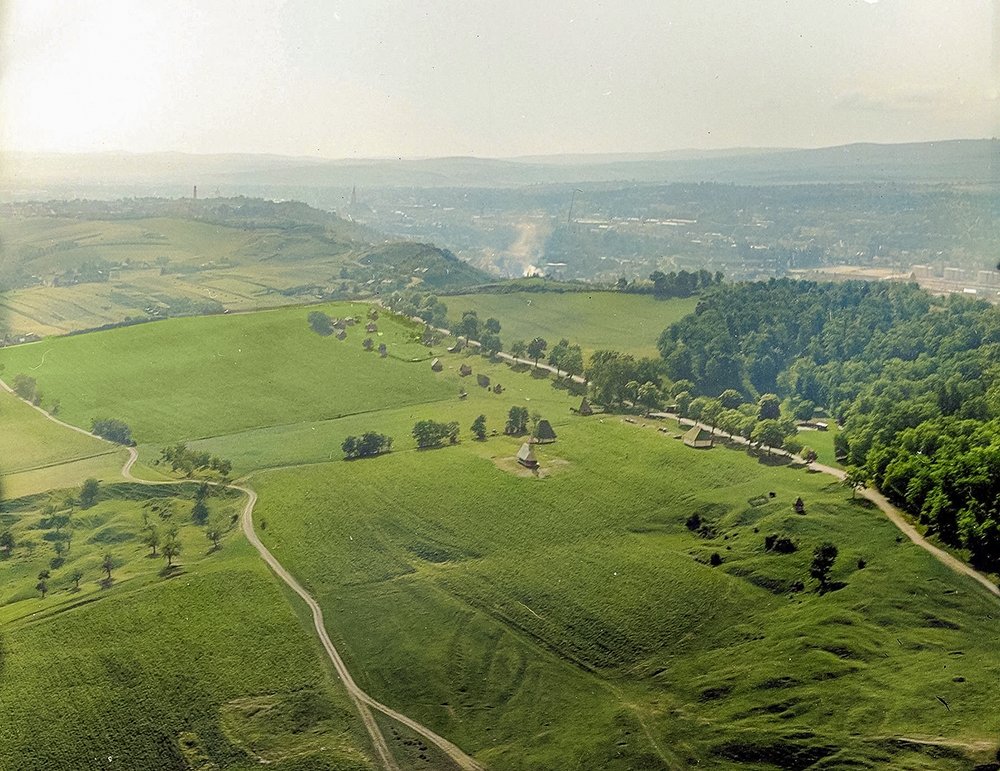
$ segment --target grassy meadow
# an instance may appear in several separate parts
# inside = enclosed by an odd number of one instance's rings
[[[60,418],[88,429],[93,418],[114,417],[129,423],[137,442],[163,443],[310,420],[326,419],[393,406],[432,401],[446,396],[442,384],[428,376],[430,351],[414,340],[420,329],[411,322],[387,316],[379,321],[379,332],[369,335],[364,330],[364,321],[349,329],[346,341],[314,334],[306,321],[311,308],[293,307],[265,312],[176,319],[72,337],[48,338],[40,342],[0,350],[6,378],[29,372],[49,399],[60,399]],[[337,317],[349,314],[365,317],[368,305],[340,303],[315,307]],[[387,345],[389,355],[385,360],[361,347],[366,336]]]
[[[253,476],[269,547],[313,591],[327,610],[328,625],[359,680],[371,692],[448,736],[495,768],[671,768],[686,762],[772,764],[795,768],[882,764],[911,768],[959,768],[994,751],[1000,724],[990,707],[997,680],[995,601],[908,542],[879,512],[851,501],[848,491],[824,475],[772,466],[736,450],[693,451],[650,427],[574,417],[556,428],[560,440],[537,453],[551,475],[541,479],[514,474],[517,441],[502,437],[437,450],[263,473]],[[812,548],[829,539],[841,550],[833,574],[836,590],[820,596],[808,574]],[[771,532],[787,536],[798,545],[792,554],[767,553],[762,542]],[[698,512],[706,532],[693,533],[684,524]],[[799,494],[807,501],[807,515],[795,515],[791,504]],[[710,567],[711,553],[720,554],[722,565]]]
[[[12,531],[17,544],[9,554],[0,551],[0,762],[2,769],[72,770],[99,766],[124,769],[257,768],[263,761],[278,769],[372,769],[367,740],[346,697],[304,621],[255,552],[238,534],[234,519],[242,505],[241,496],[218,494],[208,499],[209,516],[228,523],[218,552],[191,519],[194,486],[151,488],[121,483],[103,485],[97,503],[89,508],[73,507],[68,523],[58,528],[52,516],[67,512],[64,501],[77,490],[60,490],[5,502],[0,510],[0,528]],[[175,526],[182,549],[170,571],[161,555],[154,557],[140,539],[147,521],[162,529]],[[36,587],[40,570],[49,570],[48,594],[43,599]],[[112,582],[107,582],[102,565],[106,553],[113,556]],[[61,556],[53,546],[60,541],[69,547]]]
[[[416,344],[417,327],[382,316],[378,323],[390,357],[361,351],[362,328],[351,329],[345,342],[317,336],[307,325],[308,307],[251,314],[182,319],[0,350],[6,378],[29,371],[64,419],[82,426],[98,415],[121,418],[133,427],[144,461],[153,465],[163,443],[178,441],[229,459],[260,496],[255,518],[260,538],[323,606],[329,632],[356,679],[373,696],[437,731],[493,769],[846,768],[964,769],[995,758],[1000,725],[993,703],[1000,673],[995,644],[1000,628],[996,601],[904,538],[887,519],[831,478],[723,446],[700,452],[682,446],[676,424],[571,413],[581,398],[536,373]],[[95,508],[73,513],[73,543],[45,601],[34,590],[36,575],[55,555],[46,504],[59,505],[65,490],[8,502],[2,515],[21,546],[0,563],[0,706],[15,719],[0,728],[0,769],[36,750],[46,714],[58,714],[37,767],[74,768],[85,757],[103,757],[102,736],[143,760],[159,747],[175,768],[240,768],[275,759],[277,768],[367,768],[370,752],[312,637],[301,606],[282,590],[234,529],[217,553],[190,520],[192,487],[155,489],[111,484]],[[535,449],[543,470],[534,475],[513,462],[522,439],[495,434],[475,442],[468,427],[479,413],[496,433],[515,404],[551,421],[559,440]],[[143,514],[159,517],[165,499],[184,539],[180,572],[167,575],[138,540]],[[460,444],[418,451],[409,430],[421,419],[460,422]],[[344,462],[339,443],[366,430],[394,436],[392,454]],[[821,595],[808,570],[814,547],[827,540],[839,548],[830,591]],[[122,561],[110,590],[100,587],[97,565],[108,548]],[[388,722],[385,733],[413,767],[434,767],[408,754],[413,739]],[[505,387],[499,395],[458,374],[463,362]],[[764,549],[767,535],[785,536],[795,547],[788,554]],[[76,594],[65,580],[76,560],[88,577]],[[240,499],[211,498],[217,514],[232,517]],[[326,313],[364,315],[367,306],[330,305]],[[134,750],[125,735],[133,711],[140,725]],[[587,344],[570,326],[550,336]],[[60,459],[83,463],[68,440]],[[606,301],[635,300],[658,306],[651,298],[609,295]],[[798,495],[806,501],[805,516],[792,510]],[[440,355],[444,371],[431,372],[430,358]]]
[[[507,347],[514,340],[529,340],[540,336],[547,340],[550,347],[564,337],[581,347],[586,355],[596,350],[609,349],[631,353],[637,356],[658,356],[656,341],[665,328],[694,310],[698,298],[657,300],[650,296],[595,291],[591,292],[538,292],[488,293],[446,296],[442,299],[448,307],[449,319],[456,323],[465,310],[475,310],[481,319],[495,317],[502,323],[501,336]]]

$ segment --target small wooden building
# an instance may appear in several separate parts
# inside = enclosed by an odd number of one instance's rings
[[[543,419],[538,422],[533,433],[532,442],[540,444],[552,443],[556,441],[556,435],[549,421]]]
[[[579,415],[588,416],[593,414],[593,410],[587,398],[583,397],[578,411]]]
[[[489,377],[481,373],[477,375],[477,384],[484,388],[490,388],[491,381]]]
[[[532,446],[528,443],[524,443],[517,454],[517,462],[524,467],[531,469],[537,469],[539,464],[534,454]]]
[[[381,358],[387,358],[387,347],[385,343],[380,343],[378,347],[378,352]]]
[[[797,497],[796,501],[794,503],[794,509],[797,514],[805,514],[805,505],[803,500],[801,497]]]
[[[471,366],[467,364],[461,364],[459,372],[460,376],[464,377],[472,375],[473,371]]]
[[[687,431],[683,436],[683,443],[687,446],[695,448],[709,448],[713,446],[713,439],[710,433],[696,425]]]
[[[340,329],[336,334],[336,338],[339,340],[345,340],[347,336],[346,332],[344,329]]]
[[[443,365],[439,358],[435,358],[432,362],[431,367],[432,371],[439,372],[443,370]]]
[[[377,324],[373,321],[367,324],[365,328],[367,333],[374,333],[378,331]]]

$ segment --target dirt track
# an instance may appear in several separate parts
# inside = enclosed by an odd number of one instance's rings
[[[928,552],[948,568],[957,573],[971,578],[996,597],[1000,598],[1000,587],[987,576],[940,548],[927,541],[907,520],[902,512],[894,506],[878,491],[866,488],[861,491],[861,495],[876,505],[896,527],[915,544]],[[793,460],[807,465],[813,470],[831,475],[842,481],[846,475],[843,470],[817,463],[807,464],[804,459],[780,449],[771,449],[774,454],[786,456]],[[696,423],[700,427],[735,442],[750,445],[749,441],[741,437],[734,437],[719,431],[708,424]],[[688,419],[686,425],[693,426],[695,422]],[[679,426],[685,424],[678,420]]]
[[[372,708],[406,726],[438,747],[463,771],[485,771],[485,767],[454,744],[416,721],[374,699],[356,684],[326,630],[322,610],[315,600],[277,560],[258,538],[253,527],[253,511],[257,501],[257,494],[251,488],[233,483],[209,482],[214,486],[237,490],[248,496],[240,520],[243,533],[276,575],[308,605],[312,613],[316,633],[364,723],[382,765],[388,771],[401,771],[372,713]],[[136,478],[131,471],[139,456],[135,447],[126,447],[129,455],[121,470],[122,477],[128,481],[152,486],[183,484],[192,480],[173,480],[153,481]],[[22,400],[50,420],[65,428],[105,441],[102,437],[60,420],[34,404]],[[14,391],[1,379],[0,387],[13,395]]]

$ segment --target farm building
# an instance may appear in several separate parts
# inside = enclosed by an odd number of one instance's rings
[[[556,441],[556,435],[549,421],[543,419],[539,421],[534,430],[532,440],[534,443],[543,444],[551,443]]]
[[[683,443],[687,446],[695,448],[709,448],[713,446],[713,442],[711,434],[698,426],[694,426],[683,435]]]
[[[370,333],[374,333],[378,331],[378,328],[376,323],[372,321],[366,325],[366,332]]]
[[[378,348],[378,352],[381,358],[386,358],[387,354],[387,347],[385,343],[380,343]]]
[[[435,358],[432,362],[431,367],[432,371],[439,372],[443,370],[443,365],[439,359]]]
[[[346,325],[349,326],[354,326],[357,322],[356,318],[352,317],[347,317],[345,320]]]
[[[828,423],[823,421],[801,421],[797,423],[797,427],[809,430],[827,431],[829,427]]]
[[[477,374],[477,384],[484,388],[489,388],[491,382],[489,377],[483,374]]]
[[[462,364],[460,367],[459,374],[463,377],[471,375],[473,371],[471,366],[467,364]]]
[[[345,329],[347,325],[345,321],[339,318],[335,318],[332,323],[333,328],[340,330]]]
[[[341,340],[345,340],[347,336],[346,332],[344,329],[340,329],[336,334],[337,339]]]
[[[583,397],[579,407],[578,412],[581,415],[588,416],[593,414],[593,410],[587,398]]]
[[[517,462],[524,467],[531,469],[537,469],[539,464],[534,454],[532,447],[529,443],[524,443],[517,454]]]
[[[464,338],[460,337],[456,340],[455,344],[448,348],[447,347],[447,351],[452,353],[459,352],[465,347],[465,342]]]

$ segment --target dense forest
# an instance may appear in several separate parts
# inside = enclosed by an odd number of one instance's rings
[[[666,329],[658,342],[668,378],[693,382],[697,393],[713,397],[731,388],[752,399],[764,393],[775,392],[798,413],[805,404],[824,408],[844,426],[838,447],[851,465],[863,466],[870,478],[890,499],[916,516],[947,544],[967,548],[974,565],[991,569],[1000,568],[1000,308],[962,297],[934,298],[914,285],[852,282],[835,284],[773,280],[765,282],[717,286],[704,294],[695,313]]]

